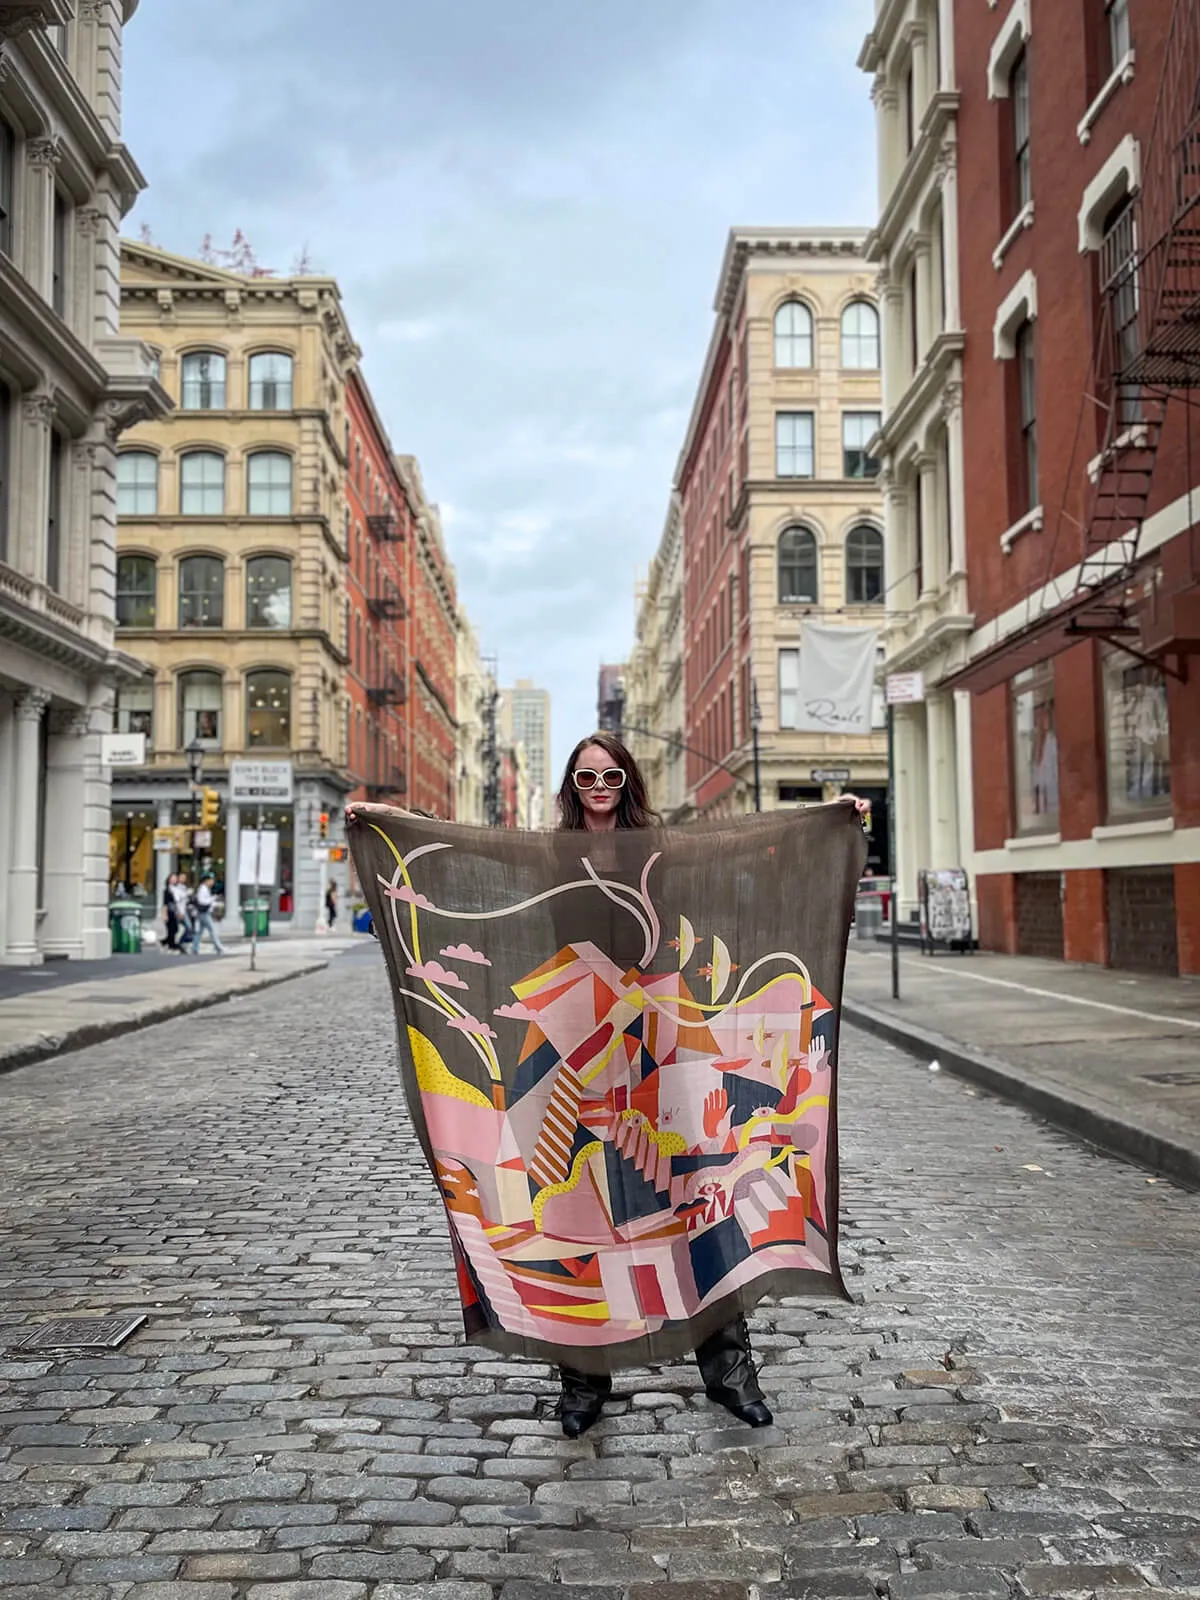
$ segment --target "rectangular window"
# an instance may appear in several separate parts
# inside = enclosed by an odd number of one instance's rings
[[[1013,123],[1014,160],[1013,215],[1019,213],[1032,198],[1030,146],[1030,92],[1028,58],[1023,50],[1014,65],[1010,77],[1010,95]]]
[[[797,725],[798,711],[799,649],[784,649],[779,651],[778,680],[779,726],[780,730],[794,729]]]
[[[916,93],[914,68],[910,60],[904,81],[902,112],[904,120],[905,154],[911,153],[914,147],[916,138]]]
[[[1115,823],[1148,814],[1167,815],[1170,811],[1170,739],[1166,679],[1162,673],[1117,649],[1106,650],[1102,664],[1107,777],[1108,818]]]
[[[1019,392],[1021,442],[1019,464],[1021,475],[1020,484],[1023,511],[1032,510],[1039,502],[1036,373],[1033,323],[1027,320],[1019,330],[1015,340],[1017,377]]]
[[[7,121],[0,117],[0,251],[9,257],[13,256],[13,224],[16,162],[16,139],[13,129]]]
[[[1105,6],[1108,30],[1109,56],[1109,73],[1115,72],[1131,50],[1131,33],[1128,0],[1107,0]]]
[[[812,412],[782,412],[776,414],[776,476],[780,478],[796,478],[813,479],[815,474],[814,417]]]
[[[70,207],[61,193],[55,189],[54,200],[53,231],[52,289],[51,303],[54,310],[60,317],[66,317],[69,263],[68,258],[68,242]]]
[[[879,430],[881,417],[879,412],[850,412],[843,415],[843,476],[848,479],[865,479],[877,477],[880,469],[880,462],[868,453],[867,447],[870,440]]]
[[[1058,753],[1055,723],[1054,677],[1052,665],[1043,665],[1020,674],[1012,683],[1014,784],[1014,794],[1017,834],[1029,834],[1057,831],[1059,824],[1059,794]]]
[[[50,435],[48,470],[49,474],[46,533],[46,585],[57,592],[61,588],[62,544],[63,476],[64,449],[62,436],[53,430]]]
[[[147,736],[148,748],[152,741],[154,688],[152,682],[121,686],[118,692],[114,721],[114,731],[121,733],[141,733]]]
[[[1118,432],[1138,423],[1143,417],[1139,385],[1118,383],[1120,375],[1129,369],[1141,353],[1139,321],[1139,288],[1136,217],[1133,200],[1126,195],[1116,206],[1106,220],[1098,261],[1100,295],[1110,300],[1112,315],[1112,362],[1117,380]]]
[[[921,359],[917,269],[914,262],[907,276],[905,298],[909,338],[910,372],[915,375],[920,366]]]

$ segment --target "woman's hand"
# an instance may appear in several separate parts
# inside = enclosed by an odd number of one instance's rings
[[[850,793],[844,793],[838,797],[837,803],[845,802],[854,804],[857,813],[861,818],[870,812],[871,806],[870,801]]]

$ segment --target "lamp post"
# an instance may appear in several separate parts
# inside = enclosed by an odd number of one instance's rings
[[[198,854],[195,842],[195,832],[199,825],[199,794],[203,775],[204,749],[198,738],[185,750],[188,764],[192,803],[192,861],[193,871],[198,869]]]
[[[756,682],[751,681],[751,724],[753,759],[753,781],[754,807],[756,812],[762,812],[761,793],[760,749],[759,734],[762,718],[758,700]]]

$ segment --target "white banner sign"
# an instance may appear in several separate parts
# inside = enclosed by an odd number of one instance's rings
[[[891,673],[886,680],[886,697],[888,704],[922,703],[925,697],[923,676],[921,672]]]
[[[141,766],[145,764],[146,746],[147,739],[145,733],[109,733],[101,736],[101,763],[109,767],[126,767]]]
[[[260,833],[256,830],[243,830],[240,835],[239,869],[238,880],[240,885],[274,886],[278,869],[278,848],[279,836],[277,830],[264,830]],[[261,852],[257,847],[261,839]]]
[[[262,760],[236,759],[230,762],[229,805],[290,804],[293,797],[293,764],[287,760]]]
[[[796,729],[803,732],[868,733],[872,725],[872,704],[879,634],[873,629],[828,627],[805,623],[800,647]]]

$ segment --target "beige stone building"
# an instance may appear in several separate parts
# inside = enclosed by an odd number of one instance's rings
[[[688,816],[684,751],[682,534],[679,501],[673,494],[660,541],[645,581],[639,585],[636,598],[635,641],[626,670],[625,736],[646,778],[652,804],[670,824]]]
[[[734,229],[729,238],[715,302],[716,323],[675,479],[681,509],[684,612],[684,689],[688,792],[699,813],[717,816],[751,808],[758,793],[763,809],[828,800],[847,787],[866,794],[875,804],[873,865],[879,871],[886,853],[886,743],[878,708],[869,732],[840,734],[797,732],[799,659],[806,624],[882,628],[887,581],[877,464],[868,451],[881,417],[880,325],[864,229]]]
[[[347,612],[346,379],[358,356],[332,278],[249,278],[143,244],[122,245],[122,327],[155,350],[160,382],[177,404],[169,417],[140,426],[125,437],[118,463],[119,558],[117,573],[117,616],[121,646],[149,664],[145,678],[119,691],[115,727],[148,734],[147,766],[124,773],[114,789],[110,852],[113,877],[152,894],[177,857],[153,850],[153,828],[188,822],[192,814],[188,752],[200,754],[204,777],[227,800],[228,761],[241,754],[292,759],[295,773],[295,801],[265,818],[279,832],[281,861],[273,912],[312,926],[320,915],[326,863],[315,859],[324,815],[334,839],[348,787]],[[236,866],[242,818],[237,807],[225,804],[211,843],[181,865],[211,864],[220,887]],[[232,916],[237,898],[229,881],[225,905]]]
[[[492,664],[483,657],[477,633],[465,611],[460,606],[457,625],[456,668],[457,780],[455,821],[477,826],[487,826],[488,754],[487,722],[490,707],[498,695]]]
[[[145,181],[121,139],[122,34],[138,0],[24,0],[0,7],[0,962],[33,965],[49,957],[99,958],[109,954],[107,837],[110,787],[101,736],[111,727],[113,695],[141,669],[114,637],[115,449],[123,430],[139,417],[160,414],[170,405],[138,337],[118,333],[118,229]]]

